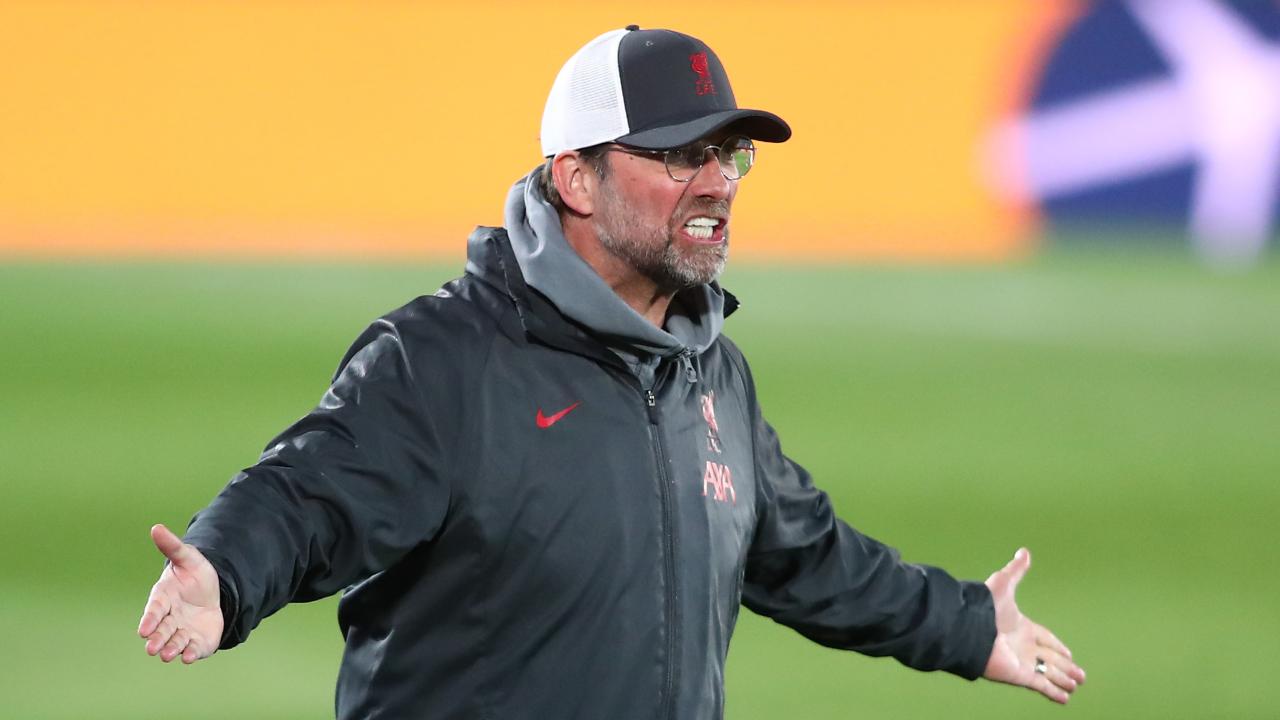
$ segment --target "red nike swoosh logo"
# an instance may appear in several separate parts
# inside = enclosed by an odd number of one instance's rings
[[[545,429],[550,427],[579,406],[581,401],[579,401],[560,411],[550,416],[544,416],[540,407],[536,416],[536,423],[539,428]]]

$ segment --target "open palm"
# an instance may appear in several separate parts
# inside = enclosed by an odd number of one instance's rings
[[[996,618],[996,639],[984,675],[988,679],[1029,688],[1058,703],[1066,703],[1070,696],[1085,679],[1085,671],[1074,663],[1071,652],[1052,632],[1023,615],[1016,604],[1015,595],[1017,587],[1029,568],[1031,559],[1029,551],[1023,547],[1006,566],[989,577],[985,583],[992,593]]]
[[[224,623],[220,603],[218,575],[212,565],[195,547],[185,544],[165,526],[157,524],[151,530],[151,537],[157,548],[168,560],[159,580],[153,586],[138,627],[138,634],[146,640],[146,653],[160,657],[166,663],[179,656],[188,664],[211,655],[220,643]]]

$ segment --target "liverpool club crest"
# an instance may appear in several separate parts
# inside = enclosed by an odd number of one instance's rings
[[[715,415],[714,400],[714,391],[700,395],[702,413],[707,426],[707,441],[708,449],[713,452],[718,453],[722,453],[722,447]]]

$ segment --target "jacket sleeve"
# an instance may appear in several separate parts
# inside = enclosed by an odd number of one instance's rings
[[[439,413],[425,413],[426,399],[397,327],[385,319],[368,328],[351,348],[318,406],[272,441],[255,465],[237,474],[208,507],[195,516],[184,539],[202,551],[219,573],[225,622],[222,649],[239,644],[260,621],[289,602],[319,599],[388,567],[414,547],[432,538],[441,526],[450,499],[443,450],[453,440]]]
[[[891,656],[908,666],[922,670],[944,670],[971,679],[982,676],[995,638],[994,611],[990,593],[983,583],[958,581],[938,568],[902,562],[897,551],[860,533],[836,517],[828,496],[814,486],[809,473],[784,455],[774,429],[762,418],[748,373],[748,392],[751,399],[758,502],[757,528],[749,551],[744,576],[743,602],[750,610],[771,618],[824,645],[879,656]]]

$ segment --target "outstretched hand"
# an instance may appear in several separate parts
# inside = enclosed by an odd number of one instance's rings
[[[1015,602],[1016,588],[1030,567],[1031,557],[1027,548],[1021,548],[1004,568],[992,574],[985,582],[993,596],[996,624],[996,639],[983,676],[988,679],[1029,688],[1058,703],[1066,703],[1070,696],[1085,679],[1085,671],[1074,663],[1071,652],[1052,632],[1023,615]]]
[[[189,664],[212,654],[219,646],[224,624],[220,606],[219,581],[215,569],[195,547],[186,544],[161,523],[151,527],[151,537],[157,548],[169,561],[151,591],[138,627],[138,634],[146,640],[146,652],[154,657],[157,653],[166,664],[180,655],[184,663]]]

